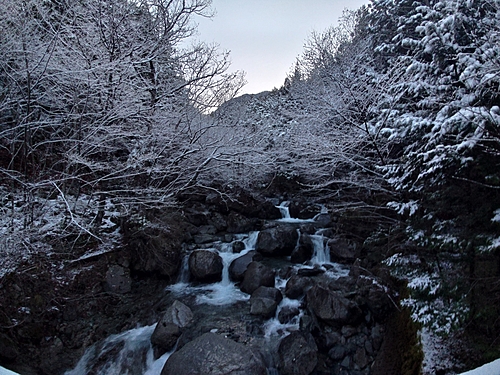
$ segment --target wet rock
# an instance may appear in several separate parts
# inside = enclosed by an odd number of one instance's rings
[[[122,294],[127,293],[131,291],[132,280],[130,276],[130,270],[121,266],[117,265],[111,265],[106,273],[106,276],[104,284],[104,290],[109,292]]]
[[[323,228],[325,228],[331,225],[332,225],[332,219],[329,213],[321,213],[319,214],[318,214],[314,217],[314,221],[317,226]]]
[[[310,235],[305,233],[300,236],[298,244],[294,249],[291,254],[291,262],[300,264],[310,260],[313,254],[314,250],[314,246],[312,241]]]
[[[192,275],[196,280],[204,282],[213,282],[220,281],[222,277],[223,264],[222,259],[219,255],[212,251],[206,250],[196,250],[190,254],[188,262],[190,271]]]
[[[246,247],[243,241],[234,241],[232,245],[233,253],[239,253],[244,250],[245,250]]]
[[[167,361],[160,375],[190,375],[194,374],[213,375],[266,375],[267,371],[264,362],[260,356],[249,348],[244,345],[222,337],[214,333],[207,333],[188,343],[178,351],[172,354]]]
[[[194,324],[194,315],[190,307],[179,301],[175,300],[167,309],[161,319],[158,323],[151,337],[151,342],[155,348],[155,357],[157,358],[166,352],[172,350],[179,336]]]
[[[159,323],[161,324],[165,322],[169,323],[173,323],[181,328],[186,328],[192,323],[194,315],[190,308],[181,302],[176,299],[172,304],[166,311]]]
[[[323,269],[318,267],[308,268],[310,267],[305,267],[298,270],[297,273],[300,276],[309,276],[311,277],[319,275],[324,273],[326,271]]]
[[[326,323],[333,326],[341,326],[354,323],[358,321],[362,314],[361,309],[352,301],[342,296],[340,293],[332,291],[323,285],[315,285],[306,294],[308,308],[314,313],[317,318]]]
[[[311,374],[317,364],[317,347],[311,334],[307,332],[295,331],[283,339],[280,343],[278,350],[279,360],[279,367],[281,375],[306,375]]]
[[[355,245],[351,245],[348,241],[339,237],[329,239],[328,244],[329,249],[330,247],[330,255],[332,259],[341,262],[350,262],[354,260],[360,256],[360,252]]]
[[[280,310],[280,311],[278,315],[278,319],[281,324],[287,324],[291,322],[295,317],[299,315],[300,311],[298,307],[286,306]]]
[[[249,264],[245,273],[244,278],[240,286],[241,291],[246,292],[244,293],[252,294],[255,290],[261,286],[274,287],[275,283],[275,273],[273,269],[262,264],[254,261]]]
[[[242,281],[249,264],[253,261],[258,261],[262,259],[262,255],[254,250],[252,250],[242,256],[237,258],[232,261],[229,267],[229,276],[232,281]]]
[[[320,211],[320,207],[316,205],[311,205],[305,202],[295,201],[291,201],[288,206],[291,217],[302,219],[311,219],[315,217]]]
[[[273,257],[280,256],[290,256],[297,243],[298,237],[297,229],[293,226],[287,225],[279,225],[277,226],[260,231],[257,239],[256,250],[265,256],[269,256]]]
[[[296,275],[293,275],[286,283],[285,291],[285,295],[289,298],[294,299],[298,299],[305,295],[308,289],[313,285],[313,280],[308,277],[304,277]]]
[[[155,358],[158,358],[165,353],[171,350],[175,345],[177,341],[181,334],[181,330],[179,326],[173,323],[165,321],[160,321],[157,325],[151,339],[154,349]]]
[[[217,240],[217,237],[214,235],[207,233],[201,233],[193,236],[193,239],[195,243],[199,245],[213,242]]]
[[[275,315],[278,304],[282,301],[283,297],[280,291],[273,287],[259,286],[252,294],[250,300],[250,313],[253,315],[257,315],[261,316],[265,318],[270,318]]]

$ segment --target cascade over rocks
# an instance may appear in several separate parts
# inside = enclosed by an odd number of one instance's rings
[[[267,371],[266,367],[261,357],[250,348],[214,333],[207,333],[188,343],[169,357],[160,375],[191,375],[195,374],[212,375],[266,375]]]
[[[314,247],[313,243],[309,234],[305,233],[300,236],[298,243],[298,246],[295,247],[291,254],[291,263],[303,263],[311,259],[314,251]]]
[[[298,238],[297,228],[292,225],[282,224],[274,227],[265,229],[259,232],[256,246],[256,250],[265,256],[275,257],[280,256],[288,256],[292,254],[292,252],[296,246]]]
[[[188,263],[190,272],[195,279],[202,282],[211,282],[220,281],[222,277],[223,264],[222,259],[218,254],[212,251],[208,250],[195,250],[190,254]]]
[[[319,246],[319,238],[336,243],[335,230],[323,230],[318,221],[290,222],[283,221],[263,223],[258,219],[230,209],[223,212],[210,212],[206,202],[195,202],[195,206],[205,211],[189,213],[197,225],[183,224],[188,230],[182,247],[189,254],[185,264],[196,281],[192,286],[195,292],[172,294],[159,305],[148,309],[154,315],[141,323],[151,327],[154,322],[158,322],[147,343],[151,342],[155,359],[176,347],[176,351],[165,364],[162,374],[266,374],[266,368],[276,367],[280,374],[336,373],[349,375],[360,374],[369,375],[384,336],[380,334],[383,319],[394,310],[386,289],[380,281],[364,275],[357,262],[348,277],[336,275],[337,270],[346,276],[348,267],[331,264],[315,256],[326,250]],[[162,275],[151,252],[148,256],[149,268],[144,267],[147,262],[140,265],[141,272],[134,263],[112,259],[102,267],[99,286],[122,298],[129,297],[133,301],[140,289],[137,285],[137,276],[144,277],[144,270],[149,269],[157,275]],[[228,280],[239,282],[240,291],[252,295],[229,305],[211,306],[199,302],[212,294],[211,284],[223,280],[213,286],[213,291],[226,288],[226,284],[241,295]],[[162,235],[157,238],[140,234],[142,245],[155,243],[155,252],[168,243]],[[231,233],[230,227],[254,231],[262,228],[258,234]],[[268,340],[268,330],[276,329],[271,333],[273,344],[261,349],[262,340]],[[78,316],[68,309],[64,312],[72,322],[78,322]],[[314,254],[314,260],[306,266],[291,265],[288,259],[300,263],[307,263]],[[47,373],[54,373],[55,365],[44,365]],[[353,250],[348,242],[337,248]],[[353,255],[343,256],[343,262],[351,262]],[[238,253],[255,245],[255,249],[240,255]],[[286,280],[286,286],[280,283],[275,288],[276,280]],[[105,355],[97,368],[111,357]],[[222,278],[229,259],[233,259],[226,272]],[[160,320],[157,315],[159,311],[165,311]],[[127,292],[128,281],[132,286],[132,291]],[[285,332],[289,334],[284,339],[278,339]],[[232,310],[231,315],[226,316],[226,309]],[[328,214],[322,214],[329,224]],[[44,337],[38,334],[37,343]],[[59,366],[68,369],[70,364]],[[264,325],[263,320],[272,319]],[[58,350],[54,343],[52,350]]]

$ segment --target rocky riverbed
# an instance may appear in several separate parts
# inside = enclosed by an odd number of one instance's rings
[[[148,374],[186,374],[195,372],[209,374],[398,374],[418,364],[418,353],[412,357],[414,334],[407,318],[399,311],[397,290],[387,272],[366,262],[361,247],[342,233],[334,218],[318,206],[291,205],[292,214],[273,200],[259,201],[247,195],[229,203],[214,195],[185,204],[183,211],[158,214],[166,226],[162,228],[122,224],[123,241],[121,245],[103,252],[97,252],[90,241],[80,254],[66,254],[62,243],[55,244],[53,253],[46,258],[37,257],[1,279],[0,298],[2,305],[0,344],[0,364],[24,374],[61,374],[72,369],[71,374],[104,374],[111,373]]]

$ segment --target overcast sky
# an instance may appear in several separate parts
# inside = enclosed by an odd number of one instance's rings
[[[246,79],[248,83],[244,88],[242,93],[256,93],[282,86],[289,70],[294,64],[296,57],[300,55],[305,41],[312,31],[323,31],[329,26],[336,24],[344,9],[356,9],[370,1],[367,0],[213,0],[213,7],[217,13],[212,19],[197,18],[198,28],[198,39],[207,42],[217,42],[223,50],[231,51],[232,70],[242,70],[246,72]]]

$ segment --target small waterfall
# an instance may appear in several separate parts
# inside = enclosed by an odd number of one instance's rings
[[[186,284],[188,284],[190,280],[189,261],[189,255],[187,254],[186,253],[183,257],[181,265],[179,272],[177,283]]]
[[[281,216],[282,214],[282,219],[291,219],[291,218],[288,207],[289,203],[288,201],[284,201],[279,206],[275,206],[280,210]]]
[[[152,347],[150,339],[156,325],[153,325],[130,330],[116,335],[112,335],[102,342],[94,345],[87,350],[74,369],[66,372],[65,375],[85,375],[92,373],[103,375],[158,375],[171,353],[167,353],[158,359],[154,360]]]
[[[299,328],[300,316],[304,313],[301,313],[294,318],[291,322],[284,324],[280,323],[278,319],[279,314],[282,309],[286,307],[295,308],[299,308],[301,303],[299,300],[295,300],[284,297],[280,304],[279,304],[274,318],[271,319],[264,323],[264,327],[265,337],[269,338],[273,336],[280,336],[288,334],[288,331],[295,330]]]
[[[242,241],[245,245],[245,249],[239,253],[232,253],[232,244],[225,244],[218,252],[219,256],[221,256],[223,262],[222,279],[220,282],[201,287],[200,289],[208,292],[197,296],[196,300],[198,304],[223,305],[228,305],[240,301],[248,300],[250,296],[240,291],[240,289],[229,279],[229,266],[233,260],[255,249],[259,231],[249,232],[247,237],[242,237]]]
[[[325,243],[323,235],[319,234],[315,234],[310,236],[313,246],[313,255],[311,259],[311,264],[317,264],[322,265],[320,264],[330,263],[330,252],[328,247]]]
[[[279,209],[282,216],[283,217],[277,221],[288,223],[303,223],[312,222],[315,220],[311,219],[306,219],[292,218],[289,211],[289,206],[288,208],[289,202],[287,201],[283,202],[278,206],[274,206]]]
[[[252,231],[254,232],[250,232],[247,237],[243,239],[243,243],[245,244],[245,250],[253,250],[255,249],[259,233],[259,231]]]

